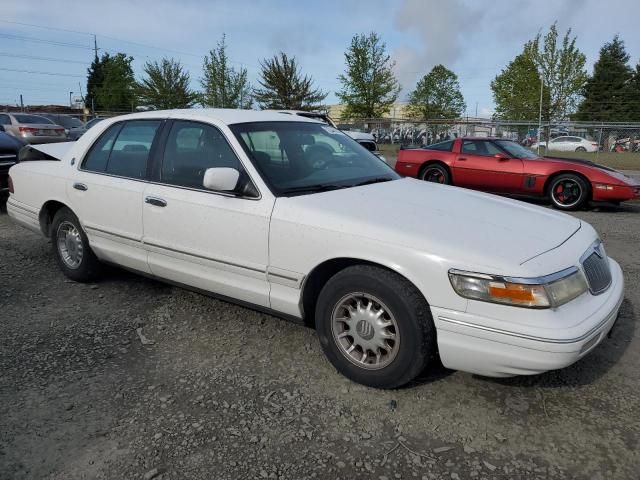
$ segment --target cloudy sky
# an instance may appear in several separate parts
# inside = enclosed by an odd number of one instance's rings
[[[329,92],[328,103],[336,103],[337,77],[344,69],[344,52],[354,34],[376,30],[383,38],[396,64],[396,73],[403,87],[400,100],[404,100],[416,81],[439,62],[458,73],[469,114],[487,115],[494,109],[488,83],[522,48],[522,44],[557,20],[561,32],[571,27],[578,38],[578,46],[587,55],[589,72],[602,44],[618,33],[625,42],[634,66],[640,56],[640,31],[638,27],[637,0],[328,0],[319,1],[287,0],[179,0],[100,0],[66,1],[2,0],[0,22],[0,104],[18,102],[21,92],[27,104],[68,103],[70,93],[86,89],[86,69],[93,56],[93,33],[101,51],[127,53],[134,57],[134,70],[139,76],[145,61],[170,56],[177,58],[189,69],[194,87],[199,87],[202,58],[226,32],[230,57],[237,65],[246,67],[253,82],[258,78],[259,61],[281,50],[297,57],[303,70],[314,78],[318,86]]]

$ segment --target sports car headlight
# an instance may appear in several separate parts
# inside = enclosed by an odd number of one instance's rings
[[[537,278],[523,278],[507,277],[455,270],[449,270],[449,277],[453,288],[461,297],[482,301],[531,308],[543,308],[558,307],[572,300],[588,290],[587,284],[583,274],[578,268],[573,267],[551,275]]]

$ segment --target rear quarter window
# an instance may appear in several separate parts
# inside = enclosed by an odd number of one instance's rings
[[[433,144],[426,147],[427,148],[431,150],[446,151],[451,151],[453,146],[454,140],[449,140],[451,141],[446,141]]]

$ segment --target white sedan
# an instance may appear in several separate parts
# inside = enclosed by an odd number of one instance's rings
[[[599,148],[597,142],[591,141],[581,137],[573,136],[561,136],[554,138],[547,144],[546,140],[539,143],[535,143],[530,147],[533,149],[537,149],[539,145],[541,150],[569,152],[567,151],[576,152],[588,152],[590,153],[597,152]]]
[[[318,121],[278,113],[224,110],[178,110],[139,113],[102,121],[74,143],[40,148],[12,169],[8,213],[15,221],[50,238],[57,263],[66,276],[77,281],[94,280],[104,262],[315,326],[322,348],[333,365],[350,379],[373,387],[392,388],[411,382],[438,354],[444,366],[493,377],[533,374],[568,366],[593,350],[613,327],[625,292],[620,265],[607,256],[593,227],[565,214],[503,198],[449,186],[403,178],[345,134]]]

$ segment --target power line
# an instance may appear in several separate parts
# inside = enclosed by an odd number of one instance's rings
[[[10,57],[15,58],[19,58],[35,60],[52,61],[63,63],[73,63],[77,64],[90,65],[90,62],[79,61],[67,59],[63,59],[50,57],[43,57],[27,55],[7,53],[5,52],[0,52],[0,56]]]
[[[0,33],[0,37],[31,42],[38,43],[75,48],[88,49],[90,50],[94,48],[85,45],[74,43],[66,42],[62,42],[46,39],[16,35]]]
[[[22,73],[41,74],[45,75],[60,76],[70,77],[85,78],[85,75],[79,75],[69,74],[50,72],[35,71],[27,70],[12,69],[4,68],[0,68],[0,70],[5,71],[15,72]]]

